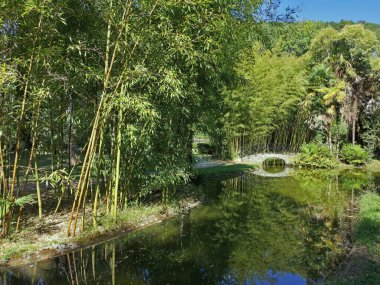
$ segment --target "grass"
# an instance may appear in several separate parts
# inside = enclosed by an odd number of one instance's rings
[[[366,167],[366,168],[372,172],[379,172],[380,174],[380,160],[373,159]]]
[[[75,238],[75,242],[86,245],[93,242],[94,239],[99,241],[99,234],[103,234],[107,232],[129,231],[135,229],[143,227],[147,225],[151,225],[162,220],[163,220],[163,205],[159,204],[153,204],[143,206],[131,205],[126,209],[118,213],[117,221],[110,217],[103,214],[103,216],[98,223],[98,227],[94,228],[91,223],[87,224],[86,230],[82,232]],[[178,208],[173,204],[169,204],[167,211],[167,216],[172,217],[177,214]]]
[[[175,203],[171,203],[165,207],[160,204],[153,203],[149,205],[140,206],[136,205],[130,205],[124,210],[119,212],[117,222],[105,215],[105,209],[99,207],[99,216],[98,227],[94,228],[92,225],[91,213],[87,213],[86,224],[86,230],[82,232],[76,237],[66,237],[66,229],[68,213],[63,213],[59,215],[52,221],[52,214],[44,216],[44,221],[39,224],[30,223],[21,232],[1,241],[0,246],[0,265],[4,265],[11,261],[16,265],[23,264],[34,259],[35,254],[41,253],[41,251],[46,250],[47,257],[53,256],[57,253],[54,249],[58,247],[63,248],[71,244],[76,248],[104,241],[117,235],[143,227],[155,224],[169,218],[176,216],[180,210],[179,205],[192,206],[196,206],[198,202],[188,199],[184,199]],[[43,232],[40,231],[42,226]]]
[[[19,244],[21,245],[7,247],[3,252],[4,252],[1,256],[0,260],[1,262],[5,262],[12,258],[19,256],[21,257],[22,254],[35,250],[35,248],[33,244]]]
[[[356,258],[353,253],[348,264],[352,270],[346,274],[343,274],[344,277],[335,277],[326,284],[335,285],[343,285],[380,284],[380,195],[373,193],[365,193],[360,199],[360,210],[354,236],[354,250],[358,251]]]
[[[247,171],[251,171],[256,170],[258,166],[256,164],[244,163],[238,163],[234,164],[229,164],[219,165],[208,167],[197,169],[197,174],[200,176],[212,176],[221,174],[238,173]]]
[[[361,197],[360,204],[360,208],[359,219],[356,230],[355,235],[355,242],[359,244],[364,245],[368,248],[371,253],[380,258],[380,195],[373,193],[367,193]]]
[[[380,173],[380,160],[373,159],[371,162],[366,165],[362,167],[359,167],[368,170],[371,172],[377,173],[376,172]],[[341,162],[339,164],[339,169],[342,170],[350,169],[354,169],[358,168],[353,165],[349,165]]]

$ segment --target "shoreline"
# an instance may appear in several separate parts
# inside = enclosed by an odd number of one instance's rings
[[[80,233],[75,237],[66,237],[64,242],[58,243],[54,243],[50,245],[42,244],[37,244],[35,249],[25,252],[15,252],[10,258],[5,261],[0,261],[0,270],[8,270],[13,268],[25,266],[48,259],[54,258],[65,254],[78,251],[120,238],[132,232],[162,223],[178,216],[181,211],[188,211],[202,204],[199,200],[192,200],[190,201],[184,201],[180,208],[169,207],[166,213],[154,213],[146,216],[135,224],[125,221],[103,229],[102,227],[91,231],[85,231]]]
[[[380,216],[380,196],[374,192],[367,192],[362,195],[359,201],[360,208],[358,210],[357,217],[355,221],[354,229],[351,235],[351,249],[344,257],[337,267],[327,279],[325,284],[332,285],[342,285],[379,284],[380,280],[380,273],[378,269],[380,268],[380,223],[378,219]]]

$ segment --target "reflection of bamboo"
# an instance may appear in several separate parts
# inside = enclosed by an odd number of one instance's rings
[[[37,267],[37,263],[35,263],[34,266],[32,280],[31,284],[34,284],[35,282],[35,278]]]
[[[116,250],[115,243],[113,243],[112,246],[112,285],[115,285],[116,284],[115,279],[116,261]]]
[[[239,192],[242,193],[243,192],[244,182],[243,184],[244,181],[242,173],[240,176],[240,183]]]
[[[66,266],[64,264],[63,259],[60,259],[62,263],[62,267],[67,279],[68,283],[72,283],[70,280],[70,279],[66,270]]]
[[[93,279],[95,282],[96,278],[96,265],[95,260],[96,262],[96,256],[95,247],[93,247],[92,250],[92,267]]]
[[[79,285],[78,278],[77,270],[76,261],[75,254],[74,252],[72,253],[73,259],[73,263],[75,275],[76,283],[77,284]]]
[[[333,187],[333,182],[335,182],[331,179],[330,178],[328,186],[327,199],[327,213],[328,211],[327,215],[331,214],[330,213],[334,214],[331,208],[331,194]]]
[[[83,250],[80,251],[81,265],[81,274],[83,277],[85,284],[87,284],[87,277],[86,272],[85,259],[83,257]]]
[[[73,284],[74,284],[74,281],[72,272],[71,263],[70,256],[71,255],[67,254],[68,266],[69,266],[70,278],[70,283]]]

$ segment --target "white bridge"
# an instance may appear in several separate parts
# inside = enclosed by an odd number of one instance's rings
[[[295,158],[296,154],[290,153],[285,154],[273,153],[259,153],[261,154],[257,154],[244,157],[237,160],[235,161],[248,162],[261,165],[261,167],[260,168],[256,170],[251,172],[252,173],[259,176],[277,178],[290,176],[293,171],[293,169],[288,167],[284,167],[283,171],[276,173],[271,173],[264,170],[262,166],[263,166],[264,161],[268,160],[269,159],[279,159],[284,161],[285,165],[285,166],[292,165],[293,163],[293,159]]]
[[[264,177],[274,177],[272,178],[286,177],[291,175],[294,169],[287,167],[284,167],[283,171],[276,173],[271,173],[264,170],[262,166],[264,161],[274,158],[283,160],[285,162],[285,166],[289,166],[293,164],[293,160],[297,154],[289,153],[285,154],[273,153],[262,153],[258,154],[252,155],[237,159],[233,161],[209,160],[202,160],[196,163],[195,166],[197,168],[206,168],[215,166],[219,166],[232,165],[241,162],[247,162],[260,165],[262,167],[250,172],[256,175]]]
[[[283,160],[285,163],[285,165],[290,165],[293,163],[293,159],[294,159],[296,155],[291,153],[287,154],[271,153],[260,153],[262,154],[257,154],[244,157],[237,160],[235,161],[249,162],[257,164],[263,164],[263,163],[265,160],[274,158]]]

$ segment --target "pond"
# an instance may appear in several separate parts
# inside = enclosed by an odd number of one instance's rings
[[[247,174],[231,177],[211,178],[201,182],[197,187],[202,196],[203,204],[198,207],[162,224],[136,231],[121,238],[79,251],[19,268],[9,269],[0,273],[0,283],[5,285],[18,284],[214,284],[293,284],[322,284],[324,276],[341,260],[346,248],[347,235],[352,231],[355,199],[365,188],[374,188],[377,181],[369,172],[349,171],[339,173],[320,171],[295,171],[288,177],[273,178]]]

